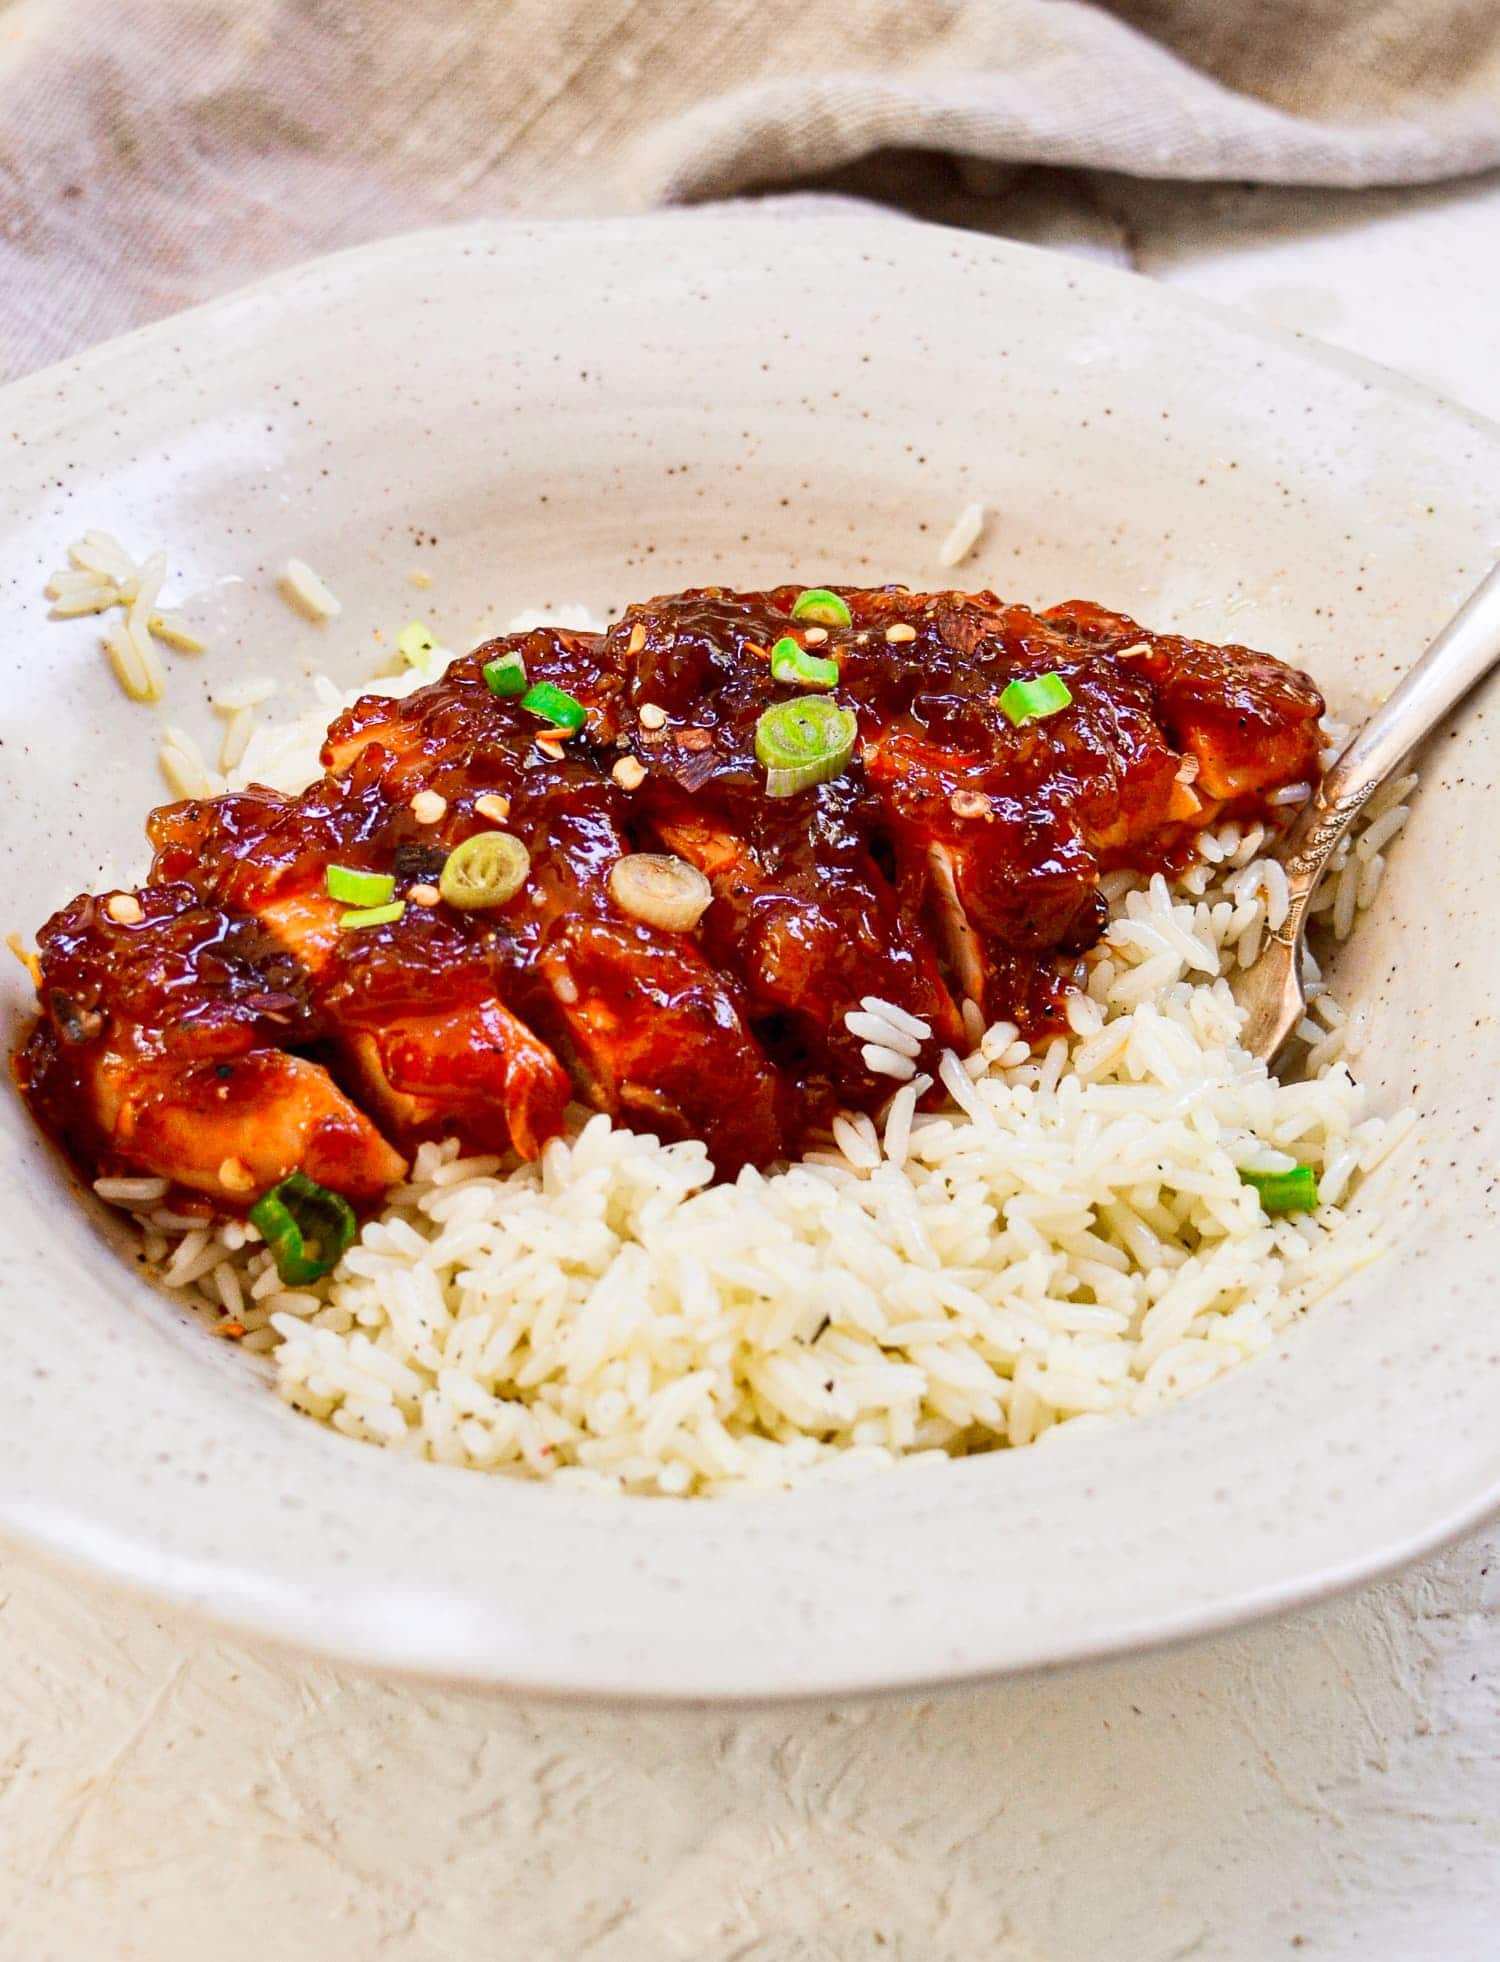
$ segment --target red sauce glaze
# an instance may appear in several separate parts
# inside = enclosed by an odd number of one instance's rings
[[[869,1070],[844,1018],[864,994],[891,1000],[932,1025],[923,1067],[962,1041],[961,998],[1036,1035],[1058,1025],[1078,961],[1103,930],[1102,873],[1181,864],[1202,827],[1225,816],[1274,818],[1273,793],[1317,776],[1319,694],[1307,676],[1253,651],[1149,634],[1124,617],[1078,601],[1039,615],[990,595],[844,589],[848,626],[793,621],[791,586],[759,594],[698,590],[633,606],[605,637],[541,629],[478,649],[410,698],[365,698],[329,729],[324,777],[297,798],[259,788],[158,810],[148,828],[157,855],[138,924],[118,925],[96,899],[79,898],[42,929],[40,1018],[15,1067],[37,1119],[88,1172],[155,1171],[240,1208],[295,1165],[361,1201],[375,1197],[422,1138],[456,1134],[468,1148],[536,1154],[575,1093],[664,1138],[703,1137],[721,1177],[795,1153],[841,1104],[875,1110],[894,1086]],[[837,699],[857,712],[860,744],[841,776],[785,799],[768,798],[754,737],[763,710],[803,691],[771,678],[770,647],[786,634],[839,665]],[[610,868],[630,850],[672,850],[704,871],[715,895],[696,930],[670,933],[622,914],[609,892]],[[501,820],[531,851],[528,881],[506,906],[470,913],[423,902],[454,845]],[[588,709],[584,732],[547,754],[537,717],[485,685],[484,661],[509,650]],[[389,874],[407,907],[398,921],[349,932],[325,882],[333,864]],[[1060,674],[1072,702],[1017,729],[999,705],[1008,682]],[[421,823],[411,801],[422,791],[442,798],[441,815]],[[612,773],[628,757],[645,773],[632,789]]]
[[[638,797],[649,824],[710,875],[735,926],[720,929],[718,954],[758,997],[765,968],[744,916],[810,889],[817,927],[800,907],[806,937],[825,946],[798,979],[806,1014],[840,1048],[827,1013],[843,989],[835,949],[864,944],[871,915],[869,868],[888,911],[893,896],[902,931],[887,934],[866,988],[951,1027],[930,988],[933,952],[957,989],[1033,1034],[1057,1024],[1075,956],[1095,942],[1104,924],[1097,879],[1117,868],[1163,869],[1187,859],[1198,831],[1221,816],[1270,816],[1265,797],[1290,782],[1315,778],[1322,699],[1307,676],[1251,650],[1148,635],[1126,618],[1076,602],[1042,617],[986,593],[917,595],[900,588],[843,592],[852,623],[828,628],[807,650],[839,662],[838,698],[859,712],[860,761],[837,783],[782,803],[766,799],[754,749],[755,722],[765,708],[800,691],[771,679],[769,648],[786,633],[805,642],[806,628],[790,618],[798,588],[760,594],[693,592],[630,610],[611,632],[612,661],[629,672],[623,729],[650,777]],[[1008,682],[1056,672],[1073,698],[1064,712],[1016,728],[999,704]],[[825,1055],[840,1096],[859,1103],[858,1086]],[[638,710],[649,703],[667,712],[663,729],[642,729]],[[923,982],[904,985],[887,970],[904,961]]]

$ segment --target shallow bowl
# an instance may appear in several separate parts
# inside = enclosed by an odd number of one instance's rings
[[[324,261],[92,352],[0,394],[0,657],[5,925],[29,930],[71,893],[136,865],[163,719],[210,738],[209,696],[239,674],[366,676],[414,610],[458,645],[522,607],[575,599],[602,609],[689,582],[949,581],[936,549],[959,507],[981,499],[994,516],[961,581],[1032,602],[1094,596],[1160,627],[1257,644],[1311,668],[1346,709],[1383,689],[1496,554],[1500,432],[1373,368],[1248,326],[1157,287],[1030,250],[905,224],[686,217],[594,226],[476,226],[399,239]],[[1407,1559],[1500,1505],[1496,1055],[1487,949],[1500,916],[1491,845],[1497,752],[1493,690],[1428,748],[1420,800],[1375,909],[1339,961],[1338,987],[1375,1016],[1362,1068],[1382,1099],[1415,1098],[1425,1117],[1387,1216],[1391,1255],[1320,1306],[1263,1361],[1159,1416],[1025,1450],[737,1505],[603,1499],[397,1460],[293,1417],[249,1359],[210,1337],[128,1269],[102,1209],[81,1199],[10,1095],[1,1097],[0,1330],[9,1361],[0,1527],[58,1555],[249,1631],[357,1662],[481,1684],[572,1694],[745,1699],[929,1685],[1118,1651],[1214,1628],[1306,1600]],[[102,666],[96,622],[52,622],[42,586],[74,536],[95,525],[141,552],[162,544],[211,652],[173,659],[163,711],[127,702]],[[290,553],[309,559],[346,602],[338,621],[314,626],[278,598],[275,573]],[[4,979],[7,1036],[19,1030],[28,992],[19,966]]]

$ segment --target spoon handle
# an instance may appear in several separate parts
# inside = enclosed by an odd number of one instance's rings
[[[1373,794],[1401,762],[1500,661],[1500,568],[1497,564],[1383,703],[1362,727],[1325,776],[1317,792],[1290,827],[1281,856],[1293,892],[1294,908],[1299,914],[1325,861]]]

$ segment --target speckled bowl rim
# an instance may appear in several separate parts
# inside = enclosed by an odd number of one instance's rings
[[[961,1600],[935,1601],[929,1640],[907,1633],[900,1653],[858,1651],[832,1637],[822,1662],[809,1667],[806,1644],[779,1646],[776,1617],[732,1649],[685,1662],[679,1648],[653,1666],[650,1637],[666,1603],[648,1577],[635,1608],[645,1616],[631,1638],[602,1626],[558,1660],[519,1619],[496,1619],[493,1587],[466,1604],[396,1585],[312,1577],[245,1563],[210,1538],[190,1551],[132,1532],[0,1476],[0,1530],[45,1554],[179,1606],[225,1626],[349,1663],[474,1686],[574,1697],[743,1702],[913,1689],[1112,1656],[1212,1632],[1307,1603],[1388,1572],[1500,1512],[1500,1473],[1492,1473],[1413,1529],[1392,1536],[1355,1499],[1341,1526],[1366,1542],[1342,1559],[1326,1555],[1259,1585],[1197,1584],[1191,1547],[1183,1560],[1183,1599],[1176,1608],[1113,1612],[1106,1623],[1036,1640],[1015,1624],[986,1632],[981,1648],[957,1654],[942,1628]],[[6,422],[45,421],[52,396],[106,377],[125,363],[176,365],[246,314],[265,316],[316,273],[347,293],[374,287],[387,294],[402,265],[447,263],[467,248],[545,255],[558,242],[607,241],[600,249],[671,258],[689,226],[716,237],[716,250],[763,254],[769,264],[798,249],[786,219],[676,217],[534,228],[480,223],[354,249],[137,332],[0,392]],[[1303,337],[1246,323],[1224,310],[1123,275],[1023,247],[901,224],[842,220],[827,235],[839,252],[888,255],[888,262],[933,267],[939,255],[964,267],[999,267],[1018,288],[1040,295],[1065,287],[1160,323],[1164,346],[1200,327],[1295,362],[1307,375],[1351,380],[1378,400],[1407,406],[1482,452],[1500,487],[1500,430],[1415,383]],[[663,1542],[700,1538],[721,1509],[651,1503],[659,1513]],[[531,1525],[537,1504],[567,1505],[591,1533],[608,1536],[611,1501],[580,1503],[526,1488],[517,1497]],[[733,1511],[776,1533],[775,1509],[820,1506],[822,1494],[769,1499]],[[393,1467],[369,1452],[370,1465],[352,1464],[349,1481],[378,1491]],[[399,1476],[442,1481],[448,1501],[471,1475],[402,1466]],[[952,1468],[954,1507],[972,1502],[973,1463]]]

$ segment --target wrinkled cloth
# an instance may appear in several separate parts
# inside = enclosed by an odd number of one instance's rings
[[[300,258],[401,229],[474,215],[617,213],[835,180],[847,192],[893,151],[935,153],[988,166],[1049,164],[1166,177],[1349,186],[1439,179],[1500,164],[1500,6],[1489,0],[891,0],[281,0],[0,0],[0,374],[14,374]]]

